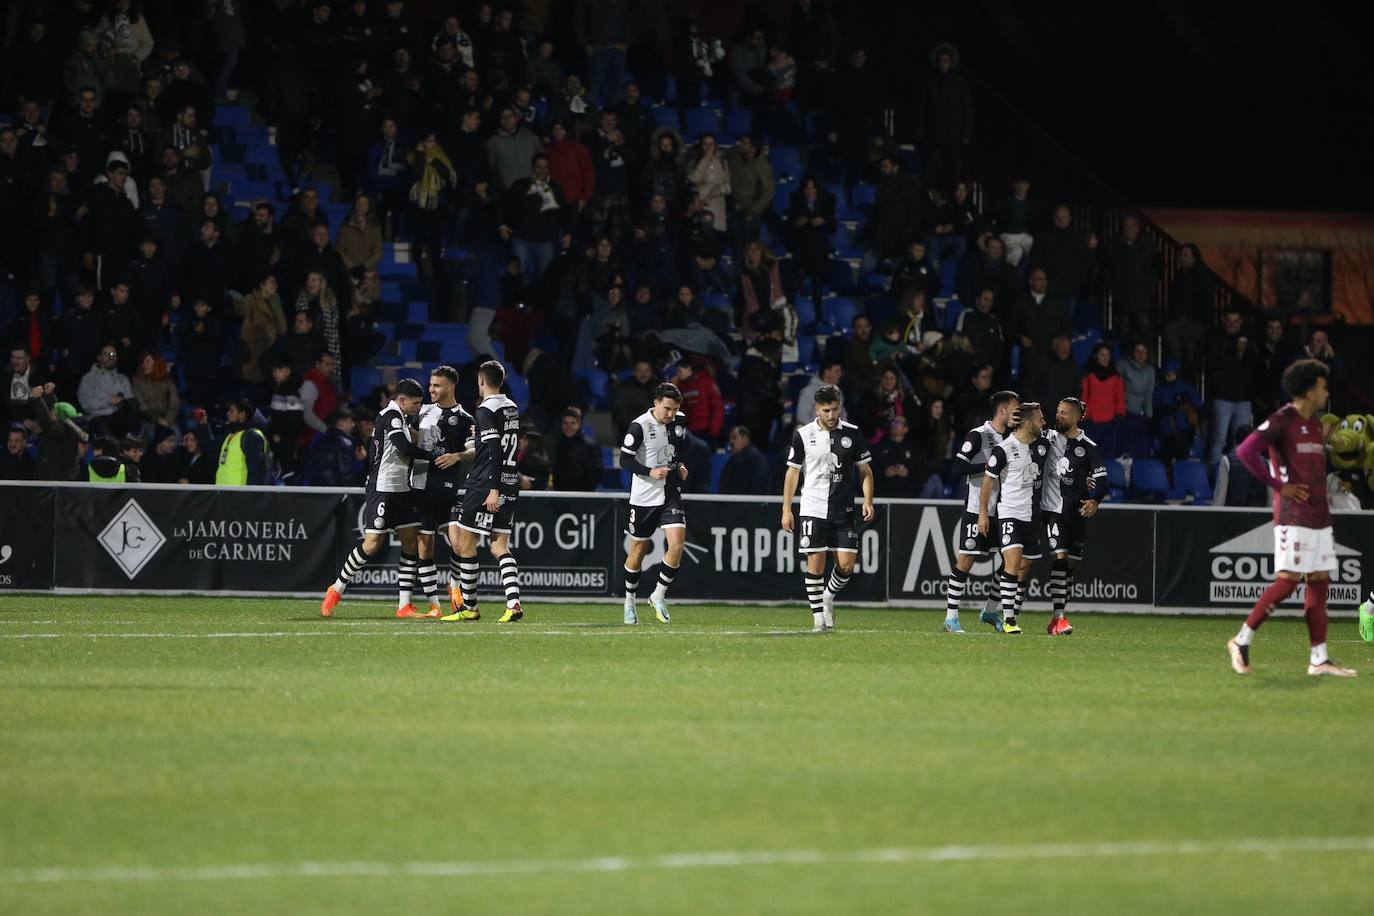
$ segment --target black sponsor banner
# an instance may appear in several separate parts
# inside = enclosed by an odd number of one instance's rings
[[[510,547],[519,562],[522,597],[592,598],[612,596],[620,586],[614,539],[616,535],[614,499],[550,495],[518,500]],[[395,597],[400,546],[393,532],[384,553],[367,564],[349,589],[349,594]],[[346,554],[361,538],[365,496],[354,493],[345,499],[346,543],[333,566],[313,584],[322,592],[336,574]],[[491,603],[505,594],[499,572],[482,537],[477,554],[481,565],[479,597]],[[446,530],[437,537],[435,558],[442,593],[446,598],[450,556]],[[414,595],[418,604],[424,601],[418,587]]]
[[[803,581],[804,558],[797,552],[797,535],[780,530],[781,504],[779,500],[753,502],[688,499],[686,548],[669,597],[734,601],[794,601],[804,607],[806,600]],[[887,508],[879,505],[874,521],[859,524],[860,539],[855,574],[844,592],[842,600],[880,602],[886,600]],[[664,554],[665,538],[662,530],[656,532],[644,564],[640,592],[645,597],[653,589],[655,572]],[[629,504],[622,500],[617,514],[618,564],[623,564],[629,540],[625,533]],[[623,594],[623,581],[616,583],[616,594]]]
[[[1157,512],[1156,590],[1160,607],[1237,608],[1251,607],[1275,578],[1275,530],[1270,512],[1259,510],[1251,512]],[[1374,550],[1374,517],[1367,513],[1342,513],[1333,517],[1336,568],[1332,574],[1328,603],[1332,609],[1347,609],[1359,605],[1366,557]],[[1281,607],[1302,607],[1303,593],[1301,586]]]
[[[54,491],[50,488],[7,486],[0,490],[0,590],[50,590],[54,584],[55,535],[54,526]]]
[[[1154,512],[1105,508],[1087,522],[1087,546],[1084,560],[1078,567],[1072,603],[1086,610],[1096,605],[1150,604],[1154,594],[1151,544]],[[891,532],[888,590],[889,600],[943,606],[949,576],[953,570],[962,533],[963,505],[944,504],[897,504],[890,506]],[[971,570],[966,600],[969,605],[997,595],[994,574],[1001,566],[999,556],[977,560]],[[1028,588],[1028,602],[1047,602],[1051,560],[1047,557],[1034,565]]]
[[[341,550],[339,517],[343,494],[190,489],[155,489],[92,486],[57,488],[57,541],[63,548],[63,562],[57,564],[56,587],[92,589],[292,592],[320,590],[323,571],[331,566]]]

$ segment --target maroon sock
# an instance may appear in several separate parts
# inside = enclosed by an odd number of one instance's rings
[[[1246,620],[1246,625],[1253,630],[1258,630],[1269,614],[1272,608],[1290,596],[1299,584],[1295,581],[1280,578],[1264,592]]]
[[[1326,607],[1329,589],[1329,579],[1307,581],[1305,596],[1305,614],[1309,634],[1310,644],[1315,646],[1326,642],[1327,638],[1328,620]]]

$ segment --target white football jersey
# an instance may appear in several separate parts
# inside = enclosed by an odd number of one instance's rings
[[[650,507],[662,505],[680,495],[682,481],[676,469],[686,455],[686,436],[685,419],[680,412],[670,424],[662,424],[655,420],[651,411],[646,411],[629,425],[622,446],[622,454],[634,458],[647,468],[668,467],[673,472],[663,481],[645,475],[636,474],[631,477],[630,505]]]
[[[986,475],[991,478],[1000,478],[1000,493],[995,515],[1000,519],[1016,519],[1028,522],[1033,521],[1043,465],[1049,453],[1049,447],[1045,440],[1038,437],[1029,443],[1023,443],[1013,435],[1009,435],[993,449],[988,459]]]
[[[997,431],[989,421],[969,431],[960,444],[955,454],[955,459],[970,465],[966,473],[973,474],[974,467],[986,465],[993,449],[1004,440],[1005,434]],[[966,497],[966,512],[976,516],[981,510],[981,477],[974,475],[969,477],[969,483]],[[998,488],[995,484],[989,498],[989,515],[995,513],[998,496]]]
[[[856,491],[854,468],[872,461],[868,445],[855,425],[842,420],[833,432],[821,427],[818,419],[795,429],[787,461],[789,467],[800,469],[802,474],[800,516],[810,518],[844,521],[853,515]]]

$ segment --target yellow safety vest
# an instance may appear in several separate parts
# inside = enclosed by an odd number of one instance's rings
[[[122,484],[126,482],[126,468],[123,462],[119,462],[117,475],[111,477],[106,477],[98,474],[92,465],[88,465],[88,479],[90,483],[107,484]]]
[[[245,431],[230,433],[222,445],[215,483],[219,486],[242,486],[248,483],[248,467],[242,445],[242,437]],[[266,447],[266,438],[260,430],[253,428],[248,430],[263,438],[264,450]]]

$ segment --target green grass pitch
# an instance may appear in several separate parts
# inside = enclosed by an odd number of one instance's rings
[[[1274,620],[1258,636],[1250,679],[1231,674],[1223,647],[1239,620],[1075,615],[1076,635],[1055,641],[1044,636],[1045,614],[1026,614],[1026,636],[942,635],[937,612],[840,609],[838,633],[812,637],[806,609],[676,606],[672,625],[620,626],[620,607],[531,604],[526,622],[455,625],[390,619],[387,604],[345,601],[334,621],[319,620],[313,601],[0,597],[0,913],[160,914],[583,913],[1371,913],[1374,657],[1348,620],[1332,622],[1332,655],[1367,675],[1351,681],[1308,678],[1302,621]]]

